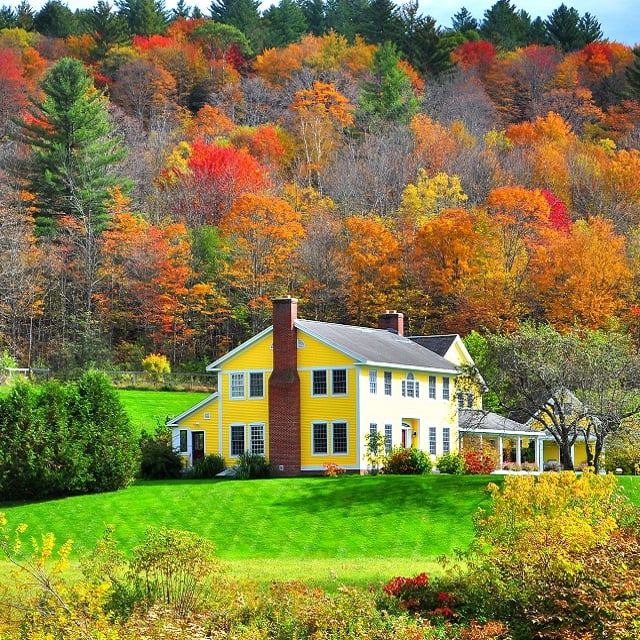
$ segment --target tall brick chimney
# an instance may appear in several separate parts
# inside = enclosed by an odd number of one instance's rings
[[[390,330],[402,336],[404,335],[404,318],[403,314],[396,311],[390,311],[388,310],[384,313],[380,313],[378,317],[378,327],[381,329],[385,329]]]
[[[273,370],[269,380],[269,458],[275,475],[291,476],[300,474],[301,455],[300,419],[300,381],[297,369],[297,332],[294,323],[297,318],[297,299],[288,297],[273,300]]]

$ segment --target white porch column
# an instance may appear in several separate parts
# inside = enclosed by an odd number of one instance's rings
[[[516,462],[518,465],[521,464],[521,451],[522,439],[519,435],[516,439],[517,440],[516,453]]]
[[[503,438],[501,437],[503,436],[499,436],[499,442],[500,462],[500,468],[501,470],[504,462],[504,461]]]

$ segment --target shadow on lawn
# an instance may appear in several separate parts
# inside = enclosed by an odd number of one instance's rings
[[[383,513],[393,510],[403,509],[408,511],[427,508],[431,511],[442,511],[453,510],[460,513],[474,513],[479,505],[488,501],[487,483],[501,479],[485,476],[389,476],[381,475],[376,477],[344,476],[332,479],[324,478],[307,478],[303,488],[294,495],[287,495],[281,499],[275,499],[274,504],[294,510],[311,513],[340,511],[365,506],[373,513]],[[287,482],[286,479],[265,482]]]

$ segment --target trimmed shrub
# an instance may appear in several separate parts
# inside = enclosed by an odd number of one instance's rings
[[[236,466],[236,472],[235,477],[239,479],[257,479],[270,477],[272,473],[272,469],[271,465],[265,457],[261,455],[245,452],[239,456]]]
[[[448,453],[442,455],[437,459],[436,464],[438,470],[442,473],[461,475],[467,471],[465,458],[459,453]]]
[[[385,473],[390,474],[417,475],[428,473],[432,470],[432,463],[428,455],[419,449],[397,446],[387,455],[385,463]]]
[[[226,464],[223,456],[216,454],[210,454],[197,460],[191,470],[190,477],[197,479],[211,479],[216,477],[220,473],[226,469]]]

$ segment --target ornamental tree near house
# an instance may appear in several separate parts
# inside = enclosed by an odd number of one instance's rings
[[[509,335],[489,334],[486,338],[486,356],[487,368],[481,372],[487,384],[497,395],[499,408],[504,414],[532,420],[534,428],[546,429],[559,446],[562,466],[573,469],[571,448],[580,437],[587,443],[588,463],[598,471],[607,438],[625,428],[627,421],[640,414],[640,390],[636,387],[640,374],[640,359],[628,336],[610,331],[573,330],[563,335],[550,326],[536,326],[525,324]],[[570,393],[575,398],[575,402],[566,403]]]

